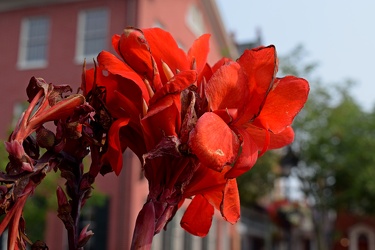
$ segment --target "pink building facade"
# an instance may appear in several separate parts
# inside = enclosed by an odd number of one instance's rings
[[[205,33],[212,34],[211,38],[209,62],[213,63],[224,55],[237,59],[237,50],[225,31],[214,0],[21,0],[17,1],[6,0],[0,2],[0,53],[2,57],[0,61],[1,114],[0,127],[0,138],[5,139],[14,123],[13,118],[19,116],[25,106],[27,84],[32,76],[44,78],[48,82],[56,84],[69,84],[75,92],[79,88],[83,63],[86,57],[87,68],[93,67],[93,60],[96,54],[102,50],[114,51],[111,46],[111,35],[120,34],[125,26],[146,27],[160,27],[172,33],[181,48],[187,50],[197,37]],[[124,170],[118,177],[111,173],[103,177],[98,177],[96,188],[107,195],[105,210],[92,216],[97,218],[88,218],[92,229],[96,234],[87,249],[128,249],[136,217],[146,198],[148,191],[147,181],[142,177],[140,162],[131,152],[125,152]],[[214,220],[214,224],[209,236],[204,239],[192,238],[179,227],[179,222],[177,217],[170,225],[170,230],[161,234],[155,239],[154,250],[165,249],[237,249],[236,242],[232,240],[237,237],[232,227],[220,218]],[[48,216],[45,240],[50,250],[66,249],[66,237],[62,223],[57,219],[56,213],[52,212]]]

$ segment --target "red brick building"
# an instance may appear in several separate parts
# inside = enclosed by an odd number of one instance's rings
[[[375,218],[372,216],[361,216],[348,213],[344,213],[340,212],[342,213],[338,213],[334,229],[334,241],[333,250],[375,250]]]
[[[80,83],[80,77],[85,57],[89,67],[93,67],[92,60],[102,49],[114,52],[111,46],[111,36],[122,32],[125,26],[147,27],[158,26],[170,31],[181,47],[187,50],[196,37],[204,33],[212,33],[209,63],[218,60],[223,54],[237,59],[237,50],[225,32],[217,7],[214,0],[17,0],[1,0],[0,5],[0,51],[1,103],[0,138],[7,138],[13,117],[18,117],[23,110],[22,105],[26,99],[25,89],[32,76],[40,77],[55,84],[70,84],[76,91]],[[135,167],[124,169],[119,177],[109,174],[97,181],[97,188],[107,194],[108,202],[98,218],[92,218],[91,227],[96,234],[88,249],[128,249],[136,216],[144,202],[147,192],[147,182],[141,177],[138,159],[130,152],[126,152],[125,165],[133,164]],[[182,231],[172,231],[172,235],[164,234],[157,239],[153,249],[229,249],[232,244],[229,240],[230,230],[228,224],[218,219],[213,225],[212,234],[219,234],[227,237],[210,236],[204,239],[193,239]],[[48,220],[46,240],[50,250],[66,249],[66,236],[61,222],[55,219],[55,214],[50,214]]]

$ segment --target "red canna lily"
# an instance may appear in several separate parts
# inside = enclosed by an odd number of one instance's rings
[[[208,51],[208,43],[209,35],[204,35],[197,39],[188,53],[183,52],[169,33],[158,28],[146,29],[142,31],[134,28],[127,28],[121,36],[115,35],[112,40],[113,46],[123,60],[121,60],[105,50],[98,55],[98,66],[96,71],[93,69],[86,71],[82,88],[86,95],[94,88],[105,88],[106,95],[105,100],[106,106],[112,117],[116,119],[126,117],[130,118],[129,123],[110,130],[108,135],[113,138],[119,135],[119,129],[124,134],[131,135],[133,140],[120,141],[116,140],[109,140],[109,147],[103,159],[117,159],[122,162],[122,152],[129,146],[138,156],[142,161],[142,155],[156,146],[155,141],[145,149],[143,143],[143,132],[141,131],[140,120],[147,112],[155,102],[165,95],[172,93],[178,94],[197,81],[197,70],[186,70],[194,66],[202,71],[205,64]],[[121,172],[122,163],[118,163],[115,167],[111,164],[117,174]],[[182,70],[181,74],[173,75],[177,70]],[[180,122],[181,118],[177,117],[175,122]],[[131,142],[138,141],[137,145]]]
[[[205,86],[205,93],[212,113],[206,113],[199,118],[190,138],[190,146],[194,154],[209,167],[218,171],[228,164],[233,166],[231,170],[226,173],[226,178],[234,178],[249,170],[255,163],[258,156],[258,151],[264,152],[269,149],[280,148],[293,142],[294,134],[290,126],[294,118],[306,102],[309,89],[308,83],[303,79],[290,76],[282,78],[276,78],[277,66],[277,58],[274,46],[270,46],[246,51],[236,62],[227,62],[216,70]]]
[[[103,163],[109,163],[117,175],[122,169],[122,152],[128,147],[136,153],[142,162],[145,175],[149,182],[149,195],[147,201],[139,215],[133,237],[132,249],[150,249],[153,235],[161,230],[170,221],[185,199],[192,199],[181,221],[181,226],[192,234],[205,236],[210,228],[214,209],[219,210],[225,220],[234,223],[240,218],[240,205],[237,186],[235,178],[251,168],[256,162],[258,155],[269,149],[279,148],[292,142],[294,133],[290,125],[306,101],[309,89],[308,84],[305,80],[290,76],[276,79],[277,61],[275,48],[271,46],[246,51],[237,61],[222,59],[211,68],[206,62],[209,36],[205,35],[196,40],[188,53],[183,52],[170,34],[158,28],[140,30],[127,27],[122,35],[113,36],[112,43],[121,59],[107,52],[101,52],[98,57],[98,65],[95,70],[86,71],[82,88],[87,95],[99,88],[105,88],[103,100],[114,121],[108,132],[108,146],[102,158]]]

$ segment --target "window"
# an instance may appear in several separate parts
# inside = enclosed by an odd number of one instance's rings
[[[42,68],[47,66],[48,43],[49,37],[49,31],[50,21],[48,17],[41,16],[39,17],[33,17],[25,18],[22,22],[21,26],[20,41],[20,46],[18,60],[18,67],[21,69],[38,68]]]
[[[96,58],[97,54],[101,51],[107,48],[107,42],[108,26],[109,14],[107,9],[94,9],[90,10],[87,10],[80,12],[78,20],[78,27],[76,55],[76,62],[81,64],[85,58],[89,64],[92,58]]]
[[[190,5],[186,14],[186,23],[189,28],[193,33],[197,37],[205,33],[205,29],[203,15],[199,8],[195,5]]]

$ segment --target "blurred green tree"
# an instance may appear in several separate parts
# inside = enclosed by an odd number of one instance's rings
[[[294,154],[298,156],[299,161],[292,173],[300,179],[303,193],[313,206],[315,211],[314,223],[319,249],[326,249],[328,239],[325,231],[327,219],[331,211],[344,211],[356,214],[374,214],[375,198],[375,155],[372,151],[375,147],[375,111],[365,111],[352,96],[351,91],[355,86],[354,82],[349,80],[333,85],[322,83],[319,78],[311,77],[316,64],[304,64],[304,52],[303,47],[298,47],[291,54],[281,60],[281,71],[285,74],[291,73],[308,79],[311,85],[311,92],[307,104],[295,121],[294,126],[296,133],[296,138],[291,148]]]

